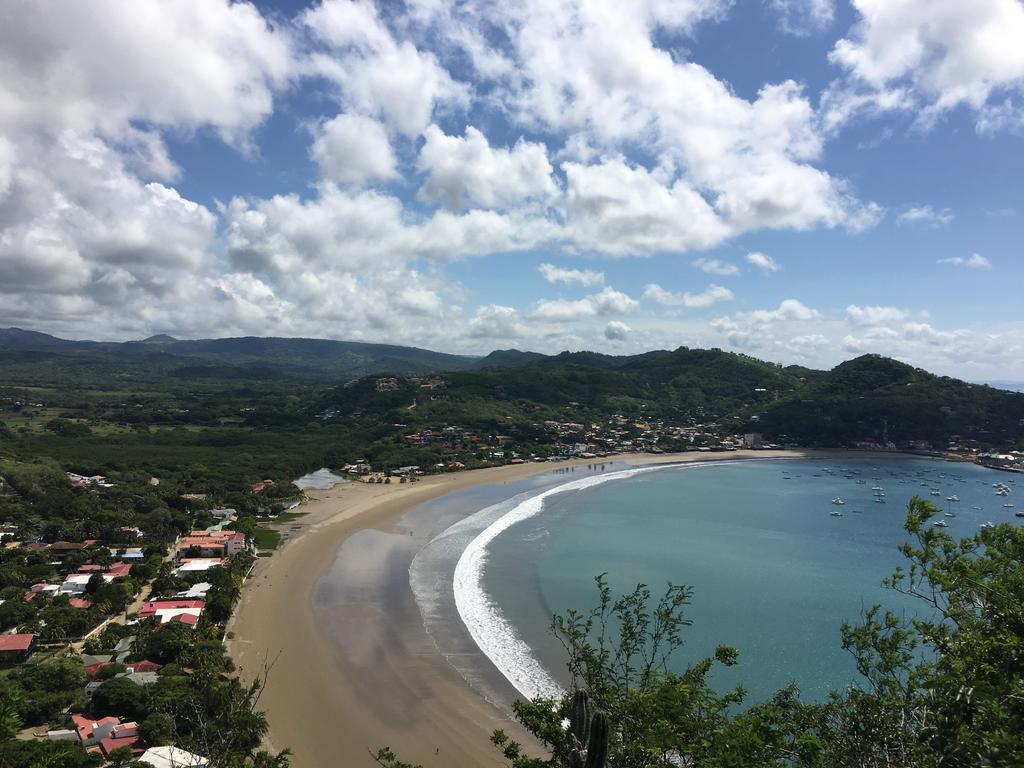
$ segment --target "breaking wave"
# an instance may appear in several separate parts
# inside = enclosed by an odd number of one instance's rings
[[[533,655],[531,648],[521,640],[498,606],[488,596],[482,583],[490,543],[509,527],[536,515],[543,510],[545,500],[553,495],[586,489],[611,481],[666,467],[651,466],[617,471],[602,475],[586,477],[551,488],[523,500],[480,532],[466,547],[456,564],[453,581],[455,603],[459,614],[474,642],[513,686],[527,699],[539,697],[558,697],[564,694],[564,689]]]

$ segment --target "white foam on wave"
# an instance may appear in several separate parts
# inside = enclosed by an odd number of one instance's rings
[[[540,513],[547,498],[556,494],[580,490],[665,467],[652,466],[618,471],[603,475],[587,477],[554,487],[524,500],[492,523],[473,539],[463,552],[455,567],[453,585],[456,607],[473,640],[509,682],[527,699],[539,697],[561,697],[565,691],[534,656],[528,645],[520,639],[514,628],[484,590],[482,580],[490,543],[500,534],[512,526]]]

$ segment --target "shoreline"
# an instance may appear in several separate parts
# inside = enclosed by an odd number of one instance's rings
[[[272,666],[258,706],[266,712],[270,726],[267,742],[273,749],[291,748],[294,768],[334,764],[374,766],[369,753],[389,745],[402,759],[425,766],[496,766],[506,764],[487,739],[499,727],[520,739],[527,738],[509,716],[471,687],[434,647],[414,606],[406,569],[400,569],[401,556],[385,552],[384,563],[360,554],[373,552],[369,537],[399,533],[411,535],[402,547],[421,549],[428,541],[415,542],[413,532],[398,523],[408,513],[446,495],[480,486],[505,484],[566,467],[602,463],[591,458],[564,462],[511,465],[428,477],[414,484],[375,485],[348,483],[308,494],[312,500],[298,508],[305,516],[277,527],[286,534],[272,557],[258,559],[227,630],[234,634],[227,647],[245,683],[262,676],[265,666]],[[604,463],[624,462],[633,467],[744,459],[919,458],[925,457],[883,451],[737,451],[721,453],[629,454],[606,458]],[[390,591],[364,590],[332,604],[322,594],[339,575],[351,575],[366,588],[388,583]],[[384,572],[393,560],[393,573]]]

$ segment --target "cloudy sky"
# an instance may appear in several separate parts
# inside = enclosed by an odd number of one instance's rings
[[[465,0],[228,2],[224,0],[8,0],[0,6],[0,326],[16,325],[74,338],[127,339],[162,333],[188,338],[251,334],[385,341],[473,354],[511,346],[548,352],[582,348],[621,353],[680,346],[718,346],[777,361],[823,366],[872,350],[968,380],[1024,379],[1024,8],[1020,0]]]

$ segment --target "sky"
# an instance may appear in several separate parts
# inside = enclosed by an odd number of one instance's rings
[[[514,347],[550,353],[583,349],[619,354],[683,346],[724,348],[772,361],[825,368],[866,352],[889,355],[932,371],[973,381],[1024,379],[1024,2],[1013,0],[465,0],[229,2],[225,0],[9,0],[0,6],[0,327],[17,326],[73,338],[120,340],[165,333],[181,338],[275,335],[385,342],[470,354]]]

